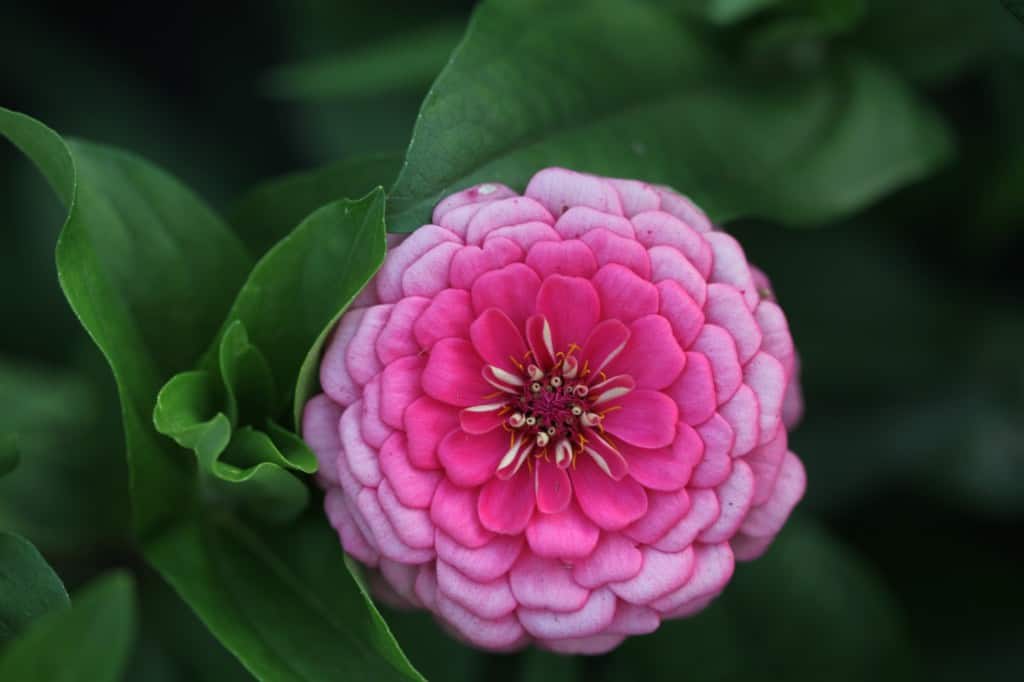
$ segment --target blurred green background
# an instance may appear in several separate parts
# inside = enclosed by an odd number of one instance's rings
[[[748,219],[731,225],[752,259],[772,276],[801,353],[808,414],[791,443],[807,464],[809,487],[801,507],[860,555],[898,607],[915,680],[1024,680],[1024,591],[1020,586],[1024,521],[1024,29],[993,0],[872,0],[855,25],[831,32],[801,22],[750,18],[744,37],[726,36],[754,67],[777,58],[814,60],[836,43],[850,44],[897,69],[940,111],[956,133],[956,157],[940,172],[834,224],[799,231]],[[421,99],[456,41],[473,3],[279,1],[240,8],[189,1],[159,7],[114,1],[77,5],[41,0],[30,5],[5,7],[0,25],[0,104],[30,114],[62,133],[132,149],[170,171],[224,212],[245,189],[262,179],[366,152],[404,150]],[[135,553],[128,531],[127,477],[116,396],[108,370],[69,310],[57,284],[52,248],[64,214],[35,170],[8,145],[0,145],[0,286],[0,433],[17,432],[21,466],[0,481],[0,530],[13,530],[33,541],[71,590],[111,567],[126,568],[138,578],[140,627],[126,678],[144,680],[245,679],[244,673]],[[402,618],[395,628],[415,663],[454,679],[563,679],[601,674],[608,662],[554,663],[549,659],[468,658],[458,645],[428,653],[401,633],[424,625]],[[655,667],[643,674],[656,679],[689,679],[684,670]],[[707,676],[733,680],[727,669]],[[872,624],[848,623],[851,634]]]

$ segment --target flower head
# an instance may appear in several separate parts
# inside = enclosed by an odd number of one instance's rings
[[[347,552],[372,569],[375,588],[383,598],[429,609],[457,635],[480,647],[506,651],[532,642],[562,652],[597,653],[611,649],[629,635],[650,632],[664,619],[686,616],[704,608],[729,582],[736,559],[752,559],[764,551],[804,492],[804,468],[787,447],[787,429],[801,411],[792,338],[766,276],[748,264],[739,243],[714,227],[690,201],[666,188],[550,168],[535,174],[522,197],[503,185],[483,184],[452,195],[436,206],[432,221],[393,247],[378,275],[340,321],[324,355],[319,376],[323,392],[306,404],[302,433],[318,455],[328,514]]]

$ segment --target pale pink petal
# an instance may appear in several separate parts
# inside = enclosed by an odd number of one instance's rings
[[[434,209],[432,219],[434,223],[440,223],[447,213],[462,206],[491,202],[509,197],[516,196],[516,192],[501,183],[484,183],[464,189],[448,196],[438,203]]]
[[[598,526],[606,530],[620,530],[644,515],[647,510],[647,496],[642,486],[630,477],[616,482],[605,474],[589,457],[581,456],[572,471],[572,481],[577,501],[585,514]]]
[[[750,387],[757,397],[760,410],[760,428],[759,443],[765,443],[773,437],[781,424],[783,401],[787,386],[787,377],[782,365],[775,357],[763,352],[756,354],[744,368],[744,383]]]
[[[488,582],[496,579],[506,574],[520,554],[523,544],[522,536],[494,536],[492,540],[477,548],[470,548],[456,541],[442,531],[437,530],[435,539],[437,555],[460,570],[463,574],[477,581]]]
[[[487,235],[487,240],[496,239],[505,239],[515,242],[522,250],[527,250],[537,243],[552,242],[561,242],[561,236],[548,224],[541,222],[534,221],[516,225],[511,225],[497,229]]]
[[[376,353],[376,341],[388,319],[393,304],[384,304],[368,308],[363,316],[360,324],[348,344],[345,355],[345,360],[349,376],[359,384],[366,384],[383,369],[382,365]]]
[[[591,593],[582,608],[577,611],[568,613],[557,613],[545,610],[537,610],[521,607],[517,611],[518,618],[525,629],[535,637],[549,639],[573,637],[583,637],[600,633],[611,624],[614,617],[616,601],[615,595],[605,587]]]
[[[621,598],[633,604],[647,604],[664,595],[679,588],[689,580],[693,570],[693,549],[688,547],[684,551],[667,553],[646,546],[642,551],[643,561],[641,571],[634,577],[628,580],[611,584],[610,589]]]
[[[423,297],[406,297],[397,302],[392,309],[391,314],[377,339],[376,346],[376,352],[381,363],[386,365],[401,357],[413,355],[419,352],[420,346],[413,332],[415,323],[432,302],[428,299]]]
[[[678,218],[698,232],[704,233],[712,231],[713,227],[706,214],[688,198],[678,193],[670,187],[657,185],[653,187],[659,195],[661,200],[660,209]]]
[[[399,563],[386,558],[382,558],[379,567],[380,573],[395,594],[410,605],[422,606],[415,592],[414,586],[419,570],[418,566]]]
[[[742,385],[732,398],[719,408],[719,413],[729,424],[735,434],[735,438],[731,452],[732,457],[740,457],[751,451],[758,444],[760,436],[760,409],[756,395],[748,386]]]
[[[477,245],[482,243],[487,235],[495,230],[508,226],[516,225],[536,221],[550,225],[554,225],[554,220],[550,213],[539,203],[528,197],[520,197],[516,196],[492,202],[477,212],[469,223],[466,232],[466,243]]]
[[[704,354],[711,364],[716,390],[717,401],[720,406],[733,396],[739,388],[742,382],[742,368],[739,361],[734,340],[728,332],[722,328],[708,323],[701,331],[691,348],[696,351]]]
[[[678,589],[660,598],[652,604],[654,608],[670,616],[680,609],[699,599],[703,599],[720,592],[732,577],[735,565],[733,554],[727,543],[713,545],[696,545],[695,550],[693,574],[688,582]]]
[[[572,579],[573,569],[558,560],[541,557],[525,551],[512,567],[509,575],[511,590],[521,605],[529,608],[546,610],[556,612],[570,612],[579,610],[585,604],[590,592],[579,585]]]
[[[477,616],[488,619],[497,619],[513,612],[517,606],[517,602],[510,589],[506,577],[488,582],[478,582],[464,575],[455,568],[442,560],[438,560],[436,571],[437,588],[446,596]]]
[[[470,342],[462,339],[449,338],[440,340],[431,350],[422,377],[423,388],[426,393],[437,400],[459,407],[467,407],[487,402],[485,397],[495,390],[483,380],[481,373],[483,363]]]
[[[691,546],[702,531],[714,524],[721,514],[721,504],[715,491],[703,489],[690,490],[690,497],[691,505],[687,513],[660,538],[653,544],[658,550],[668,552],[677,552]]]
[[[422,396],[421,376],[425,363],[423,358],[416,356],[407,356],[393,362],[386,367],[381,375],[381,394],[380,417],[384,423],[399,430],[403,427],[405,411],[411,403]]]
[[[395,533],[404,544],[415,549],[422,549],[433,548],[434,542],[435,528],[429,517],[429,512],[425,509],[406,506],[399,500],[389,481],[385,478],[377,490],[377,495],[379,504]]]
[[[430,250],[442,243],[449,242],[461,245],[462,241],[455,233],[436,225],[426,225],[414,231],[398,246],[389,251],[383,265],[375,277],[377,292],[381,302],[392,303],[403,297],[402,280],[407,270]]]
[[[494,306],[505,312],[519,328],[523,328],[526,318],[534,312],[534,304],[540,285],[540,279],[534,271],[523,263],[513,263],[500,269],[483,274],[474,283],[472,289],[473,305],[477,315]]]
[[[436,446],[446,434],[458,425],[458,414],[449,406],[425,396],[413,402],[404,413],[404,429],[407,435],[407,445],[409,460],[415,466],[421,469],[436,469],[441,467],[436,455]]]
[[[654,211],[634,216],[632,221],[639,243],[647,247],[664,246],[674,247],[690,262],[706,280],[711,271],[712,261],[711,248],[701,235],[684,222],[664,211]]]
[[[546,318],[550,325],[556,352],[568,350],[570,344],[581,345],[588,336],[600,317],[601,309],[597,294],[590,282],[582,278],[553,275],[545,279],[537,294],[536,301],[536,312]]]
[[[428,350],[441,339],[452,338],[468,339],[469,335],[469,328],[474,316],[468,292],[458,289],[450,289],[441,292],[431,300],[430,304],[417,320],[414,326],[414,334],[422,349]]]
[[[533,477],[526,470],[508,479],[493,478],[482,487],[477,506],[477,513],[483,526],[496,533],[511,535],[519,534],[526,528],[534,514],[535,504],[535,497]]]
[[[437,456],[449,479],[456,484],[463,487],[474,487],[484,484],[494,476],[498,463],[509,447],[509,436],[501,429],[478,435],[465,433],[461,428],[454,428],[441,440],[437,447]]]
[[[624,266],[613,263],[602,267],[595,275],[592,281],[600,300],[600,309],[603,319],[617,319],[625,324],[644,316],[657,312],[659,299],[657,290],[651,282],[641,278],[635,273]]]
[[[508,239],[491,238],[482,247],[472,246],[467,246],[454,255],[450,269],[450,278],[452,287],[469,290],[478,277],[489,271],[499,269],[508,264],[522,260],[523,250],[514,242]]]
[[[723,232],[712,232],[704,235],[711,247],[713,254],[713,265],[710,281],[725,283],[731,285],[741,293],[749,309],[753,310],[757,305],[760,299],[750,271],[750,267],[742,248],[733,237]]]
[[[471,339],[479,355],[488,363],[513,373],[520,374],[520,368],[526,358],[527,348],[521,332],[504,312],[496,308],[491,308],[482,312],[472,324],[470,330]]]
[[[624,531],[624,535],[640,543],[653,544],[658,540],[684,517],[690,508],[690,499],[685,489],[672,492],[666,492],[648,491],[648,513]]]
[[[640,635],[652,633],[660,626],[661,618],[658,612],[648,607],[630,603],[620,600],[616,607],[616,612],[613,621],[606,630],[606,632],[627,635]]]
[[[751,468],[755,477],[755,490],[753,504],[758,505],[764,504],[770,497],[775,487],[788,446],[788,435],[786,429],[779,427],[777,431],[775,437],[753,449],[743,459]]]
[[[584,587],[592,589],[599,587],[609,582],[627,580],[639,573],[642,565],[642,555],[634,542],[617,533],[603,533],[597,546],[591,554],[573,566],[572,575],[575,582]]]
[[[729,284],[711,283],[708,287],[708,296],[705,306],[705,310],[708,322],[720,326],[730,334],[735,342],[740,363],[744,364],[753,357],[762,344],[762,335],[759,327],[739,292]]]
[[[454,233],[464,240],[470,220],[489,202],[481,202],[462,205],[446,212],[439,220],[435,220],[432,222]]]
[[[434,247],[409,266],[402,276],[402,291],[404,296],[433,296],[449,286],[449,276],[450,266],[454,255],[463,248],[462,244],[455,242],[445,242]]]
[[[636,390],[621,399],[615,410],[609,412],[604,416],[603,425],[606,430],[619,438],[636,446],[647,448],[659,448],[671,444],[675,438],[678,409],[675,402],[663,393],[647,390]]]
[[[477,513],[478,490],[461,488],[443,479],[435,492],[431,506],[431,519],[438,528],[460,543],[471,548],[481,547],[495,536],[481,525]]]
[[[376,375],[363,389],[362,409],[360,416],[360,428],[363,440],[373,448],[379,448],[383,443],[393,432],[393,428],[384,423],[381,418],[381,375]]]
[[[578,239],[591,230],[598,228],[606,229],[617,235],[628,238],[633,238],[635,233],[631,224],[626,218],[614,215],[585,206],[572,207],[560,216],[554,227],[557,232],[565,239]]]
[[[794,369],[794,346],[787,320],[780,307],[772,301],[762,301],[753,313],[763,335],[763,339],[761,349],[779,360],[786,372],[787,376],[792,376]]]
[[[353,519],[343,492],[336,487],[326,492],[324,503],[326,514],[330,523],[338,533],[345,551],[366,565],[375,566],[380,559],[379,553],[359,528]]]
[[[660,298],[659,313],[669,321],[681,347],[688,348],[696,338],[705,322],[705,317],[703,311],[678,282],[671,280],[663,280],[656,285]]]
[[[555,514],[536,513],[527,527],[526,535],[530,548],[540,556],[570,560],[580,559],[589,555],[597,544],[599,529],[578,508],[575,504],[571,504],[565,511]]]
[[[459,635],[475,646],[486,649],[503,650],[516,646],[521,646],[524,641],[525,632],[514,614],[510,614],[499,619],[487,619],[481,618],[463,607],[439,590],[437,596],[438,612],[445,621],[452,626]]]
[[[349,469],[356,479],[365,486],[375,487],[381,482],[381,473],[379,468],[377,452],[366,443],[361,431],[360,420],[363,404],[361,400],[345,410],[340,420],[339,428],[343,451]]]
[[[379,502],[376,489],[364,488],[356,498],[356,506],[360,516],[373,536],[376,545],[382,556],[401,563],[421,563],[432,559],[435,555],[432,548],[414,548],[405,543],[396,532],[394,527],[385,514]]]
[[[339,424],[342,412],[342,408],[325,394],[319,394],[308,401],[304,407],[301,428],[301,436],[314,452],[318,463],[318,476],[323,482],[333,485],[339,485],[336,462],[341,449],[341,442],[339,432]]]
[[[320,384],[326,394],[342,406],[350,405],[359,398],[361,390],[349,373],[345,359],[349,344],[359,327],[366,312],[365,308],[348,310],[341,318],[337,327],[328,342],[321,363],[319,373]]]
[[[799,380],[799,369],[794,372],[793,380],[789,384],[784,399],[782,411],[782,419],[785,426],[790,429],[794,428],[802,418],[804,410],[804,402],[802,390]]]
[[[754,475],[744,460],[735,461],[732,473],[727,481],[716,489],[721,511],[714,524],[703,531],[699,537],[700,541],[706,543],[725,542],[735,534],[751,506],[754,492]]]
[[[648,315],[635,320],[630,326],[629,340],[621,354],[612,361],[607,370],[608,375],[626,374],[633,378],[638,388],[645,389],[663,389],[673,383],[684,369],[686,357],[676,340],[669,322],[661,315]]]
[[[542,459],[536,459],[534,469],[534,481],[537,509],[543,513],[557,513],[565,510],[571,501],[573,489],[565,469],[554,465]]]
[[[413,588],[415,595],[424,608],[437,612],[437,598],[436,573],[433,565],[429,564],[424,564],[419,566]]]
[[[734,431],[727,421],[720,414],[716,414],[696,429],[704,445],[704,457],[694,470],[691,485],[698,488],[709,488],[718,486],[728,478],[732,471],[732,451],[735,440]]]
[[[751,509],[741,527],[741,534],[756,537],[770,537],[775,535],[782,527],[794,507],[803,495],[806,485],[806,475],[802,462],[790,451],[784,458],[772,495],[767,502]]]
[[[539,201],[555,217],[561,216],[568,208],[576,206],[588,206],[602,212],[622,216],[621,204],[617,193],[611,185],[596,177],[561,168],[547,168],[535,174],[531,179],[524,194]]]
[[[666,389],[665,393],[671,397],[678,406],[681,419],[689,425],[701,424],[714,414],[717,404],[717,398],[711,364],[704,354],[688,351],[686,363],[676,382]]]
[[[634,239],[618,235],[603,227],[588,231],[579,238],[591,248],[599,267],[612,263],[617,263],[628,268],[644,279],[649,279],[651,270],[650,260],[646,250]]]
[[[657,449],[640,448],[624,443],[620,444],[620,448],[628,462],[630,476],[647,488],[666,492],[682,489],[690,480],[695,466],[703,460],[704,444],[696,431],[686,423],[678,423],[676,439],[671,446]]]
[[[655,246],[648,249],[652,270],[651,281],[658,283],[664,281],[671,281],[676,283],[702,308],[707,299],[707,282],[704,276],[683,254],[673,247],[665,246]]]
[[[425,509],[430,506],[434,492],[441,479],[440,471],[419,469],[411,464],[408,454],[405,434],[396,433],[387,439],[381,448],[379,465],[385,479],[389,481],[399,500],[406,506]]]
[[[619,195],[625,216],[631,217],[642,212],[656,210],[660,207],[661,202],[657,191],[649,184],[634,180],[626,179],[606,178],[606,182],[614,187]]]
[[[543,241],[532,245],[525,259],[526,264],[535,270],[542,280],[551,275],[560,275],[568,277],[580,277],[589,278],[597,271],[597,264],[593,253],[587,245],[577,239],[559,242],[551,241]]]

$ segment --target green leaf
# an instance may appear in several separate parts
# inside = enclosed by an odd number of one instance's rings
[[[99,579],[74,595],[71,609],[50,614],[39,620],[20,638],[9,644],[0,654],[0,679],[40,682],[118,682],[124,670],[135,634],[135,600],[131,576],[125,573],[114,572]]]
[[[707,6],[706,10],[708,18],[714,23],[720,25],[732,24],[747,18],[765,9],[780,4],[783,0],[707,0]]]
[[[533,0],[510,4],[486,2],[477,8],[465,37],[423,103],[403,169],[390,196],[391,231],[408,232],[429,221],[431,209],[443,196],[481,181],[502,182],[521,190],[532,173],[548,165],[667,183],[688,194],[717,221],[753,214],[792,224],[815,224],[855,210],[899,187],[931,172],[949,157],[951,143],[944,123],[887,70],[863,58],[848,55],[813,73],[793,73],[770,82],[744,76],[703,43],[699,35],[649,6],[612,0],[589,3]]]
[[[292,527],[287,534],[273,535],[274,547],[237,523],[208,517],[205,521],[183,524],[151,547],[151,560],[164,568],[165,577],[195,609],[217,637],[231,647],[246,667],[258,678],[278,681],[343,679],[358,680],[423,680],[401,653],[372,603],[363,597],[344,564],[344,555],[333,531],[319,517]]]
[[[17,440],[17,436],[13,433],[0,434],[0,478],[14,470],[18,465],[20,457]]]
[[[464,30],[462,22],[445,22],[395,34],[375,43],[343,54],[326,57],[308,62],[277,67],[268,76],[267,89],[272,96],[290,100],[316,100],[334,98],[366,97],[396,91],[410,90],[423,92],[442,69]]]
[[[1009,12],[1021,22],[1024,23],[1024,0],[1000,0],[1005,8]]]
[[[0,108],[0,131],[34,161],[66,204],[68,215],[57,246],[58,275],[64,293],[82,324],[107,358],[118,386],[132,477],[135,527],[144,536],[168,520],[193,497],[192,465],[170,441],[158,436],[150,419],[159,386],[172,374],[193,364],[215,331],[250,263],[240,243],[200,199],[167,175],[132,155],[84,142],[65,143],[56,133],[26,116]]]
[[[68,595],[61,580],[34,546],[28,541],[17,535],[5,532],[0,534],[0,647],[24,632],[33,621],[47,613],[66,609],[69,605]]]
[[[341,198],[363,196],[377,186],[386,186],[392,183],[401,166],[401,154],[380,154],[346,159],[317,169],[291,174],[265,182],[242,196],[229,212],[229,221],[255,255],[262,255],[274,244],[286,236],[303,220],[321,206]]]
[[[688,680],[741,680],[752,679],[858,681],[867,680],[906,680],[909,674],[908,645],[895,603],[869,568],[853,553],[808,520],[792,519],[766,555],[751,563],[738,566],[734,578],[717,600],[695,617],[666,623],[654,634],[629,640],[611,656],[609,679],[679,680],[682,670]]]

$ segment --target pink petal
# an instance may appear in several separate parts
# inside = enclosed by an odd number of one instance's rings
[[[684,368],[686,357],[673,335],[672,329],[668,321],[659,315],[647,315],[636,320],[631,324],[629,340],[621,354],[610,365],[607,372],[611,375],[626,374],[634,379],[638,388],[657,389],[664,389],[675,381]]]
[[[458,425],[457,413],[449,406],[425,396],[413,402],[406,410],[404,416],[404,429],[407,435],[407,448],[410,462],[419,469],[434,469],[441,468],[436,456],[437,445],[446,434]]]
[[[760,408],[760,426],[759,443],[764,443],[771,439],[778,429],[782,418],[783,399],[787,388],[787,377],[782,365],[775,357],[763,352],[756,354],[744,368],[744,383],[750,387],[757,397]]]
[[[746,462],[738,459],[734,465],[732,473],[725,483],[716,489],[721,511],[715,523],[702,532],[698,539],[705,543],[715,543],[728,541],[738,530],[751,506],[754,492],[754,476]]]
[[[733,430],[735,437],[731,454],[734,458],[744,455],[752,450],[758,444],[760,436],[760,410],[757,397],[748,386],[742,385],[733,397],[726,403],[719,408],[719,412],[725,419]]]
[[[669,187],[657,185],[653,187],[659,195],[661,200],[661,210],[666,212],[681,220],[698,232],[704,233],[709,232],[714,228],[704,212],[689,199]]]
[[[602,212],[622,216],[622,210],[618,195],[612,186],[596,177],[561,168],[547,168],[535,174],[531,179],[524,194],[537,200],[548,209],[553,216],[561,216],[568,208],[576,206],[588,206]]]
[[[435,535],[435,544],[438,557],[458,568],[460,572],[477,581],[488,582],[505,575],[519,556],[523,545],[523,537],[501,536],[494,536],[492,540],[477,548],[469,548],[456,541],[442,531],[437,531]]]
[[[426,393],[437,400],[459,407],[467,407],[487,402],[484,396],[495,391],[483,379],[481,375],[483,364],[471,343],[463,339],[447,338],[437,342],[431,350],[422,377],[423,388]]]
[[[626,581],[611,584],[610,588],[621,598],[633,604],[647,604],[660,597],[679,588],[689,580],[693,570],[693,551],[690,547],[680,552],[665,553],[646,546],[642,551],[643,561],[641,571],[634,577]]]
[[[468,292],[458,289],[449,289],[441,292],[431,300],[430,304],[419,317],[414,326],[414,336],[422,349],[428,350],[442,338],[468,338],[470,325],[473,319],[473,313]]]
[[[700,307],[678,283],[672,280],[663,280],[656,285],[659,292],[660,300],[659,314],[669,321],[681,347],[688,349],[697,336],[705,323],[705,316]]]
[[[641,278],[635,273],[624,266],[612,263],[603,267],[597,272],[592,281],[600,300],[600,310],[604,319],[617,319],[626,324],[645,315],[656,313],[658,308],[658,291],[651,282]]]
[[[705,306],[708,321],[725,329],[732,337],[736,345],[738,357],[741,364],[745,364],[760,348],[762,341],[762,335],[759,327],[739,292],[730,285],[718,283],[708,284],[708,297]]]
[[[539,203],[527,197],[512,197],[492,202],[476,213],[468,225],[466,233],[466,244],[480,244],[488,234],[500,228],[536,221],[550,225],[554,225],[554,220],[550,213]]]
[[[479,355],[488,363],[517,374],[521,374],[520,368],[525,359],[527,348],[520,330],[505,313],[495,307],[482,312],[470,327],[471,339]]]
[[[694,568],[690,580],[680,588],[660,598],[653,603],[654,608],[668,615],[700,599],[719,593],[732,577],[734,568],[734,558],[731,550],[727,544],[699,545],[695,547]]]
[[[505,419],[502,413],[506,405],[499,396],[492,402],[463,409],[459,413],[459,424],[464,432],[471,434],[484,434],[494,430],[501,426]]]
[[[534,271],[523,263],[513,263],[500,269],[483,274],[474,283],[472,289],[473,305],[478,315],[490,307],[496,307],[505,312],[517,327],[523,328],[526,318],[534,312],[534,304],[540,285],[540,280]]]
[[[648,491],[648,510],[646,515],[637,521],[624,531],[625,535],[639,543],[652,544],[658,540],[685,516],[690,507],[690,500],[686,490],[679,490],[674,492],[666,492]]]
[[[628,462],[630,476],[647,488],[667,492],[681,489],[689,483],[695,466],[700,462],[704,452],[704,445],[696,431],[685,423],[679,423],[676,439],[670,447],[655,449],[638,448],[625,443],[619,446]]]
[[[786,429],[779,428],[774,438],[755,448],[742,459],[750,466],[755,478],[755,490],[753,504],[758,505],[764,504],[772,495],[788,448],[788,435]]]
[[[435,206],[432,219],[434,223],[439,224],[449,212],[458,208],[469,205],[482,203],[484,204],[516,195],[515,191],[500,183],[484,183],[473,186],[450,195],[445,198]]]
[[[377,490],[377,495],[379,504],[395,533],[404,544],[414,549],[432,549],[434,544],[435,528],[429,517],[429,513],[426,509],[407,506],[401,502],[389,481],[385,478]]]
[[[381,420],[386,424],[397,429],[402,429],[404,422],[404,413],[410,404],[422,395],[420,379],[425,363],[422,357],[415,356],[406,356],[389,364],[384,370],[381,376],[381,387],[382,399],[380,409]]]
[[[484,583],[473,580],[459,572],[456,568],[440,559],[437,563],[437,588],[446,596],[474,614],[482,618],[493,619],[500,618],[513,612],[517,606],[516,600],[509,588],[508,581],[503,578]]]
[[[398,597],[412,605],[418,605],[418,599],[414,590],[414,585],[420,571],[418,566],[403,564],[385,558],[380,561],[380,574],[386,582],[388,587],[394,591]]]
[[[526,634],[515,615],[511,614],[499,619],[488,619],[480,618],[438,590],[437,604],[438,612],[445,622],[451,625],[461,637],[477,647],[499,651],[523,645]]]
[[[710,281],[725,283],[731,285],[741,293],[749,309],[753,310],[759,302],[760,298],[753,280],[748,262],[741,246],[731,235],[723,232],[711,232],[704,236],[711,247],[713,254],[713,265]]]
[[[363,403],[358,402],[346,409],[340,420],[339,430],[342,444],[342,452],[353,475],[364,486],[376,487],[380,482],[381,478],[377,452],[366,443],[361,430],[360,419]]]
[[[635,216],[632,221],[637,234],[637,240],[646,247],[667,246],[676,248],[696,269],[705,280],[710,273],[712,264],[712,255],[711,248],[699,233],[684,222],[664,211],[653,211]]]
[[[589,278],[597,271],[597,264],[592,251],[583,242],[576,240],[570,240],[561,242],[549,241],[538,242],[531,247],[526,257],[525,263],[535,270],[542,280],[554,274],[570,277],[580,277]]]
[[[675,437],[678,409],[675,402],[663,393],[649,390],[635,390],[620,401],[620,409],[616,409],[604,415],[603,424],[607,431],[627,442],[645,448],[659,448],[671,444]]]
[[[642,486],[631,478],[616,481],[607,476],[590,458],[580,456],[572,473],[572,480],[577,502],[585,514],[600,527],[606,530],[621,530],[644,515],[647,510],[647,496]]]
[[[763,339],[761,349],[779,360],[786,372],[787,376],[792,376],[794,368],[794,361],[795,351],[787,320],[780,307],[772,301],[762,301],[757,307],[754,313],[755,318],[763,334]]]
[[[435,568],[429,564],[419,565],[413,587],[414,593],[422,607],[436,612],[437,606],[437,592]]]
[[[376,490],[369,488],[364,488],[356,498],[356,503],[360,516],[372,534],[381,555],[398,562],[405,563],[422,563],[433,558],[435,553],[429,548],[414,548],[405,543],[396,532],[394,527],[384,512],[378,499]]]
[[[596,546],[599,535],[599,529],[583,515],[575,504],[571,504],[565,511],[555,514],[536,513],[527,528],[526,535],[530,548],[537,554],[544,557],[574,560],[588,556]]]
[[[661,625],[661,618],[657,611],[644,606],[621,601],[616,606],[615,618],[606,631],[612,633],[627,635],[635,635],[648,634],[655,631]]]
[[[382,267],[375,277],[378,296],[383,303],[394,303],[403,296],[402,281],[406,271],[429,251],[440,244],[447,242],[461,245],[461,240],[455,233],[436,225],[426,225],[411,233],[399,246],[390,250]]]
[[[383,422],[381,418],[381,389],[382,375],[376,375],[364,388],[362,403],[362,409],[360,415],[360,428],[363,440],[373,448],[379,448],[388,437],[392,434],[394,429]]]
[[[511,590],[521,605],[528,608],[541,609],[556,612],[570,612],[579,610],[586,602],[590,592],[579,585],[572,578],[573,568],[558,560],[541,557],[525,551],[512,567],[509,575]]]
[[[726,480],[732,471],[732,450],[735,440],[735,435],[729,423],[719,414],[715,414],[709,420],[697,427],[697,431],[704,445],[704,457],[694,470],[691,485],[698,488],[705,488],[716,487]]]
[[[715,490],[699,489],[690,491],[691,506],[685,515],[660,538],[653,544],[659,551],[677,552],[691,546],[695,541],[700,532],[714,524],[721,512],[721,506]]]
[[[641,552],[632,541],[619,534],[613,533],[603,533],[600,541],[592,554],[576,564],[572,570],[573,579],[580,585],[592,589],[599,587],[609,582],[627,580],[635,576],[641,569],[643,561]]]
[[[349,345],[360,325],[367,309],[351,309],[343,315],[327,344],[325,352],[321,361],[319,374],[320,384],[326,394],[342,406],[350,405],[360,397],[361,389],[350,376],[345,359]]]
[[[422,297],[406,297],[397,302],[392,309],[391,313],[376,342],[376,352],[381,363],[386,365],[401,357],[413,355],[419,352],[420,347],[413,332],[414,326],[417,320],[429,306],[432,301]]]
[[[650,261],[646,249],[634,239],[618,235],[603,227],[588,231],[579,238],[592,249],[597,262],[601,266],[611,263],[617,263],[628,268],[644,279],[649,279],[651,271]]]
[[[437,450],[437,455],[449,479],[454,483],[463,487],[473,487],[481,485],[494,477],[499,460],[508,448],[509,436],[502,430],[496,430],[485,434],[477,435],[468,434],[459,428],[455,428],[440,441]]]
[[[385,479],[389,481],[398,499],[406,506],[424,509],[430,506],[434,492],[441,479],[440,473],[436,471],[429,471],[416,468],[409,461],[404,434],[396,433],[386,440],[380,451],[380,467]]]
[[[536,221],[522,223],[524,224],[506,226],[495,230],[487,236],[487,240],[496,239],[507,239],[514,242],[523,250],[529,250],[534,244],[550,241],[556,242],[561,241],[560,235],[548,224]]]
[[[599,633],[610,625],[614,617],[616,598],[610,590],[603,588],[591,593],[583,607],[576,612],[555,614],[545,610],[534,610],[522,607],[517,612],[518,617],[524,628],[535,637],[550,639],[582,637]]]
[[[437,527],[461,544],[470,548],[478,548],[489,542],[495,536],[481,525],[477,513],[477,505],[478,491],[458,487],[446,480],[442,480],[435,492],[430,511],[431,519]]]
[[[339,434],[339,426],[342,408],[325,394],[319,394],[308,401],[304,407],[301,428],[301,436],[314,452],[318,462],[318,477],[330,484],[339,485],[336,462],[341,449],[341,442]]]
[[[630,336],[630,330],[621,322],[617,320],[604,320],[592,329],[580,352],[580,360],[595,374],[599,373],[620,354],[625,350]]]
[[[630,239],[634,237],[634,230],[628,219],[584,206],[571,207],[560,216],[554,227],[557,232],[566,240],[579,239],[592,229],[601,228],[606,229],[617,235]]]
[[[651,281],[658,283],[662,281],[672,281],[676,283],[700,306],[704,305],[707,295],[707,280],[688,259],[675,248],[666,246],[655,246],[648,250],[652,268]]]
[[[806,485],[806,474],[801,461],[793,453],[788,452],[783,460],[782,466],[772,494],[767,502],[751,509],[744,521],[741,530],[743,534],[756,537],[773,537],[782,527],[792,510],[803,495]]]
[[[673,398],[678,406],[681,419],[689,425],[701,424],[714,414],[717,404],[717,400],[711,363],[702,353],[686,352],[687,360],[683,370],[674,384],[666,389],[665,393]]]
[[[703,353],[710,362],[715,383],[717,399],[719,406],[731,398],[739,388],[742,382],[742,370],[738,357],[734,340],[728,332],[722,328],[711,324],[706,324],[692,346],[692,350]]]
[[[483,526],[494,532],[509,535],[515,535],[523,532],[534,513],[535,496],[532,476],[522,473],[507,479],[493,478],[485,484],[481,490],[477,506],[478,515]]]
[[[657,210],[661,203],[659,195],[651,185],[636,180],[605,178],[606,182],[614,187],[619,196],[625,215],[631,217],[645,211]]]
[[[450,267],[450,279],[453,288],[469,290],[478,277],[489,271],[498,269],[508,264],[522,260],[523,250],[514,242],[508,239],[496,238],[491,238],[482,247],[472,246],[465,247],[455,254]]]
[[[597,294],[590,282],[582,278],[553,275],[545,279],[537,294],[536,301],[536,311],[547,319],[550,324],[556,352],[568,350],[570,344],[581,345],[600,318],[601,309]]]
[[[537,458],[535,465],[535,495],[538,510],[543,513],[557,513],[566,509],[572,497],[572,487],[568,475],[564,469]]]
[[[354,521],[343,493],[340,489],[334,488],[327,491],[324,503],[326,514],[330,523],[336,530],[341,540],[344,550],[363,563],[372,566],[376,565],[380,558],[378,552],[367,539]]]
[[[363,316],[360,324],[348,345],[345,355],[345,360],[349,375],[359,384],[366,384],[383,369],[376,352],[376,341],[388,319],[393,304],[387,304],[370,307]]]
[[[455,254],[463,248],[463,244],[456,242],[446,242],[435,246],[408,267],[402,276],[402,291],[404,296],[422,296],[429,297],[435,295],[449,286],[449,273],[452,260]]]

